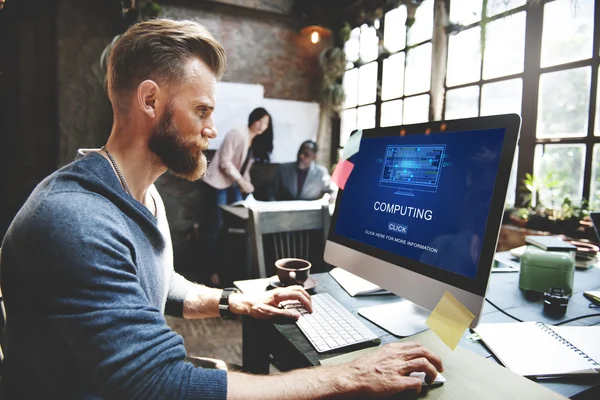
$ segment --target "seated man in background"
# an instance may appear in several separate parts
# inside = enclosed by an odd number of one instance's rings
[[[327,170],[324,166],[317,164],[315,161],[318,149],[317,143],[311,140],[308,140],[302,143],[298,151],[296,162],[281,164],[277,172],[274,182],[272,190],[271,200],[283,201],[290,200],[316,200],[322,198],[325,193],[331,194],[330,180],[331,179]]]

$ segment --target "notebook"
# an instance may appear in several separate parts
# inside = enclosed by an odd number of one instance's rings
[[[389,294],[390,292],[372,283],[341,268],[333,268],[329,273],[348,293],[351,297],[357,296],[372,295],[385,294]]]
[[[547,251],[576,251],[577,247],[571,244],[564,241],[561,237],[557,236],[526,236],[525,239],[526,243],[528,243]]]
[[[488,347],[507,368],[520,375],[530,377],[556,377],[568,375],[575,375],[596,374],[600,373],[600,326],[587,327],[581,326],[552,326],[539,322],[524,322],[520,323],[501,323],[479,324],[474,330]]]

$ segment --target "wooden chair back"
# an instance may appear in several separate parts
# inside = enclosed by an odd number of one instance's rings
[[[257,277],[264,278],[270,274],[274,273],[274,263],[277,259],[290,257],[307,259],[315,266],[322,265],[323,247],[328,234],[331,216],[330,218],[329,206],[325,205],[321,209],[298,210],[272,211],[249,210],[250,224],[253,246],[253,256],[255,269]]]

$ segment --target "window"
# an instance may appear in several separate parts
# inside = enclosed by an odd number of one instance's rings
[[[489,0],[485,2],[478,0],[450,0],[450,22],[461,25],[462,29],[448,38],[448,49],[444,119],[453,119],[509,113],[521,114],[525,49],[526,12],[523,1]],[[511,171],[507,200],[508,205],[514,205],[517,183],[517,163],[515,162]]]
[[[543,183],[539,195],[539,202],[546,206],[559,205],[567,196],[575,204],[586,201],[597,210],[600,206],[598,176],[598,142],[597,111],[590,109],[598,89],[591,90],[592,81],[598,77],[598,52],[593,51],[595,9],[593,0],[579,0],[575,3],[568,0],[544,1],[542,23],[540,28],[541,44],[539,65],[532,68],[540,78],[536,81],[524,83],[529,88],[538,89],[537,106],[535,113],[535,148],[533,160],[533,173]]]
[[[379,31],[366,25],[354,29],[345,47],[349,62],[344,81],[347,97],[341,117],[340,147],[344,144],[351,131],[358,128],[427,122],[431,115],[441,115],[444,120],[518,112],[522,118],[521,138],[511,173],[506,205],[520,205],[522,181],[527,173],[532,173],[542,183],[536,201],[547,206],[558,205],[568,196],[574,204],[587,201],[593,209],[600,210],[600,82],[600,49],[593,46],[600,44],[600,26],[594,26],[594,21],[600,20],[600,11],[593,0],[538,0],[532,3],[525,0],[448,0],[447,20],[434,22],[434,0],[425,0],[416,10],[414,24],[407,30],[408,11],[404,5],[386,12]],[[434,62],[434,44],[432,38],[434,25],[452,27],[447,34],[447,56],[445,62]],[[444,88],[442,96],[431,88],[432,67],[438,76],[443,72]],[[442,13],[436,13],[435,18],[446,18]]]
[[[380,126],[388,126],[428,121],[430,100],[433,20],[434,0],[425,0],[418,8],[415,14],[415,23],[408,29],[406,25],[407,17],[407,9],[404,5],[386,12],[379,36],[376,28],[365,25],[354,29],[345,45],[345,51],[349,64],[343,80],[346,98],[341,115],[339,146],[343,147],[353,129],[365,129]],[[381,45],[378,40],[381,35],[383,39]]]

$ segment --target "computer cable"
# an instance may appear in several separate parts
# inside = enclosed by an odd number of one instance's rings
[[[485,298],[486,301],[495,308],[502,313],[511,318],[519,322],[524,322],[524,321],[508,313],[496,305],[491,301],[487,298]]]
[[[594,317],[600,317],[600,313],[594,313],[596,314],[591,314],[585,315],[567,320],[556,324],[553,325],[555,326],[563,325],[565,324],[576,321],[582,319]]]
[[[596,317],[600,317],[600,313],[595,313],[597,314],[589,314],[573,318],[568,320],[563,321],[559,322],[561,323],[553,324],[553,326],[557,326],[562,325],[582,319]],[[493,302],[486,298],[485,300],[491,305],[499,311],[509,317],[519,322],[524,322],[524,321],[508,313],[493,303]],[[595,307],[591,307],[589,308],[593,308]]]

